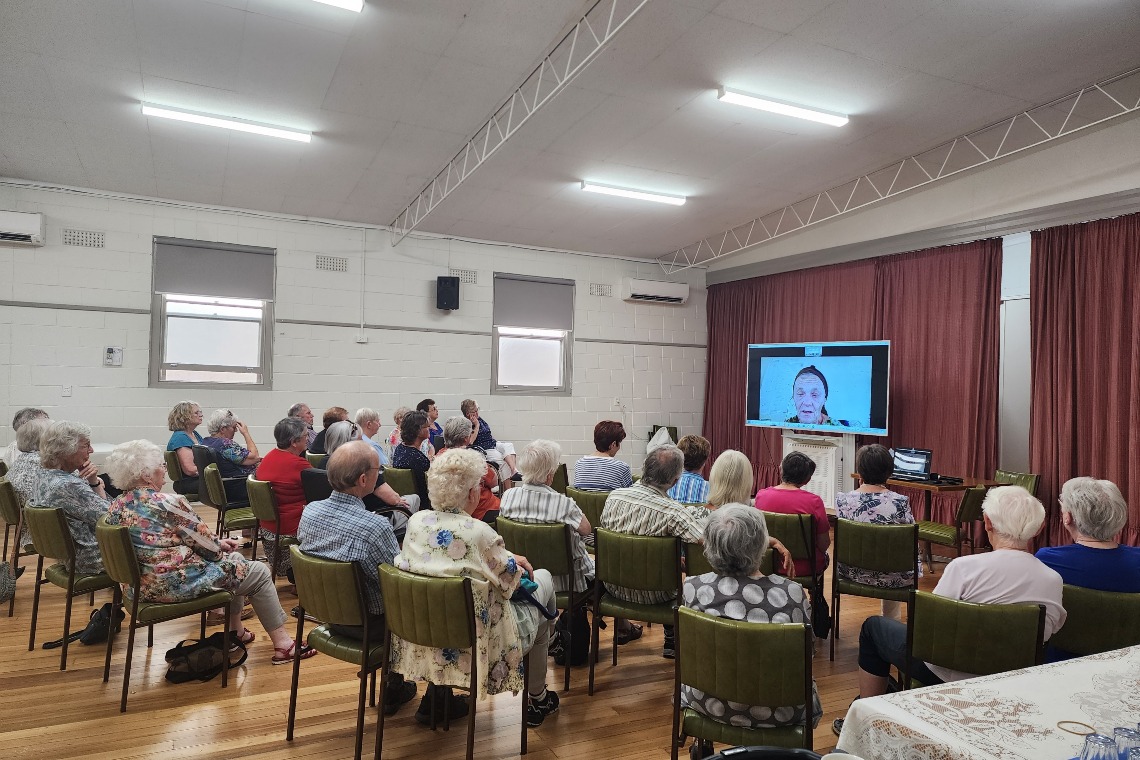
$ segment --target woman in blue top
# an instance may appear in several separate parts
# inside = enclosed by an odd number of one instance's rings
[[[195,429],[203,422],[203,414],[199,405],[192,401],[184,401],[176,404],[168,415],[168,429],[173,431],[167,446],[167,450],[176,452],[182,476],[173,482],[173,488],[176,493],[182,494],[197,493],[199,485],[199,474],[193,460],[192,445],[203,443],[203,439]]]

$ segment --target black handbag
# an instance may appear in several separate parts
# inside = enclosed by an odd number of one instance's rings
[[[220,674],[226,665],[231,669],[238,667],[246,661],[248,654],[244,645],[231,635],[230,644],[227,648],[223,633],[217,632],[201,640],[184,640],[175,647],[166,652],[165,658],[169,665],[165,678],[172,683],[184,683],[195,680],[203,682],[208,681]],[[232,655],[239,651],[241,656],[234,660]]]

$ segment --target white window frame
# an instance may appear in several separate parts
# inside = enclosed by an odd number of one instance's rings
[[[494,326],[492,334],[492,358],[491,387],[490,391],[492,395],[529,395],[572,396],[573,331],[503,326]],[[499,383],[499,363],[500,341],[501,337],[532,339],[559,343],[561,354],[561,384],[548,386],[510,385]]]
[[[271,389],[271,373],[273,317],[273,302],[256,299],[239,299],[191,294],[176,294],[154,293],[152,307],[151,387],[218,388]],[[223,305],[236,301],[252,302],[260,305],[261,317],[257,320],[260,330],[259,363],[254,366],[183,364],[165,362],[168,321],[170,317],[228,321],[255,321],[233,316],[204,314],[200,315],[169,314],[167,307],[169,300],[180,301],[184,299]],[[165,373],[169,371],[192,371],[258,375],[255,381],[237,380],[231,382],[214,380],[210,381],[191,381],[180,379],[165,379]]]

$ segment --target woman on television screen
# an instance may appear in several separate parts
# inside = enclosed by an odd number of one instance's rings
[[[828,395],[828,383],[822,372],[812,364],[800,370],[794,378],[792,398],[795,414],[786,420],[786,422],[806,424],[850,426],[846,420],[831,419],[825,407]]]

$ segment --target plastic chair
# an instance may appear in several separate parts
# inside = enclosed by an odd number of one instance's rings
[[[1067,618],[1062,628],[1055,632],[1048,642],[1049,646],[1077,655],[1090,655],[1140,645],[1140,593],[1104,592],[1066,584],[1063,588],[1063,605],[1067,613]]]
[[[126,711],[134,643],[136,630],[143,625],[148,628],[148,649],[153,646],[153,625],[195,614],[201,614],[200,637],[205,638],[207,611],[220,609],[224,618],[224,639],[229,642],[230,634],[228,608],[234,597],[228,591],[212,591],[189,601],[168,603],[141,601],[141,570],[128,527],[108,524],[107,517],[102,517],[96,525],[96,536],[107,573],[114,582],[113,610],[123,605],[123,587],[129,587],[131,602],[128,630],[128,640],[124,668],[120,712]],[[116,628],[113,624],[107,640],[103,680],[105,684],[109,679],[111,658]],[[222,668],[221,687],[227,687],[229,666]]]
[[[376,672],[385,660],[386,644],[383,631],[370,630],[370,618],[364,593],[364,583],[361,570],[355,563],[323,559],[304,553],[298,545],[291,545],[290,551],[299,602],[296,642],[306,641],[304,631],[306,613],[326,622],[309,631],[307,642],[309,646],[329,656],[352,664],[358,668],[359,687],[355,741],[355,759],[360,760],[362,750],[365,716],[365,694],[370,675],[374,688]],[[293,741],[301,662],[299,646],[294,655],[287,724],[286,740]],[[330,628],[334,625],[363,627],[363,638],[359,639],[335,633]],[[373,687],[370,705],[374,705],[375,692]]]
[[[1040,604],[976,604],[918,591],[912,593],[910,606],[914,619],[907,632],[908,672],[910,661],[917,660],[978,676],[1010,671],[1042,663],[1046,608]],[[905,689],[916,683],[907,671],[901,676]]]
[[[182,480],[186,477],[183,471],[176,451],[170,451],[164,451],[164,459],[166,464],[169,477],[174,481]],[[181,494],[189,501],[194,502],[199,500],[197,492]]]
[[[839,636],[841,594],[907,603],[909,609],[911,591],[918,591],[918,528],[917,524],[887,525],[839,519],[836,526],[833,550],[836,566],[832,578],[832,630],[829,659],[834,661],[835,643]],[[899,588],[885,588],[868,585],[841,578],[838,569],[840,562],[848,568],[886,573],[911,572],[913,580],[911,585]],[[912,616],[908,613],[907,626],[911,624]]]
[[[688,736],[732,745],[765,744],[783,747],[811,749],[813,740],[811,724],[813,703],[811,628],[806,624],[751,623],[715,617],[684,607],[676,609],[676,648],[673,705],[672,759],[677,760],[678,750]],[[681,705],[681,684],[728,701],[748,705],[776,707],[805,704],[803,725],[775,728],[746,728],[723,723]]]
[[[224,480],[221,476],[216,464],[211,463],[202,470],[201,482],[205,484],[210,506],[215,506],[219,512],[219,526],[217,532],[220,536],[225,536],[236,530],[252,530],[251,558],[255,553],[260,523],[255,517],[251,506],[233,506],[227,496]]]
[[[475,616],[471,579],[458,577],[429,577],[400,570],[390,565],[382,565],[378,568],[388,630],[385,645],[390,652],[392,637],[396,636],[408,643],[438,649],[474,649],[476,642]],[[472,665],[469,685],[462,686],[470,692],[466,759],[473,760],[474,734],[478,687],[479,669]],[[521,754],[527,754],[526,718],[528,693],[524,685],[521,702]],[[384,710],[379,715],[375,757],[381,759],[385,720]],[[391,667],[391,658],[384,658],[381,687],[387,683]],[[431,728],[435,728],[435,712],[433,708]],[[525,683],[526,656],[523,661]]]
[[[572,548],[572,528],[564,523],[550,524],[523,523],[499,516],[496,525],[496,530],[512,553],[526,555],[535,569],[547,569],[552,576],[564,578],[567,589],[572,589],[574,585],[574,562]],[[564,645],[568,654],[575,613],[589,601],[592,592],[588,589],[580,593],[569,591],[556,591],[556,606],[568,612]],[[567,653],[564,678],[564,690],[570,690],[570,657]]]
[[[962,544],[969,543],[970,553],[974,553],[975,547],[972,531],[973,524],[982,519],[982,506],[987,490],[983,485],[965,491],[957,509],[953,524],[947,524],[934,521],[918,521],[918,540],[924,542],[928,571],[935,575],[933,567],[931,544],[937,544],[954,548],[957,556],[962,556]]]
[[[1032,494],[1036,496],[1039,481],[1039,474],[1025,473],[997,469],[995,471],[994,480],[1003,485],[1017,485],[1023,487]]]
[[[630,535],[595,527],[594,532],[596,556],[589,683],[588,694],[593,696],[594,674],[598,651],[600,622],[603,616],[671,625],[675,620],[674,609],[681,592],[681,540],[677,537],[653,537]],[[606,585],[614,585],[641,591],[671,593],[675,598],[658,604],[643,604],[620,600],[606,589]],[[612,649],[612,663],[616,667],[618,659],[617,638],[615,634]]]
[[[4,553],[0,557],[7,558],[8,532],[10,528],[15,528],[15,536],[12,553],[10,559],[13,574],[18,567],[20,557],[32,556],[36,553],[34,547],[28,549],[21,547],[19,538],[23,530],[24,516],[20,505],[18,496],[13,486],[8,480],[0,478],[0,517],[6,522]],[[13,617],[18,583],[9,602],[8,617]]]
[[[34,650],[42,578],[65,591],[66,595],[63,629],[63,640],[60,659],[60,670],[66,670],[73,597],[113,587],[116,583],[105,573],[79,573],[75,571],[75,546],[62,509],[26,506],[24,516],[38,553],[28,650]],[[47,556],[61,561],[44,570],[44,561]]]
[[[247,488],[250,500],[251,510],[258,523],[260,529],[260,522],[273,522],[280,530],[280,512],[277,500],[271,482],[258,480],[251,476],[248,480]],[[285,535],[275,532],[273,559],[270,569],[273,578],[277,579],[279,567],[282,563],[282,549],[288,550],[289,546],[297,543],[296,535]],[[253,553],[257,553],[255,544]],[[264,535],[262,541],[264,545]]]

